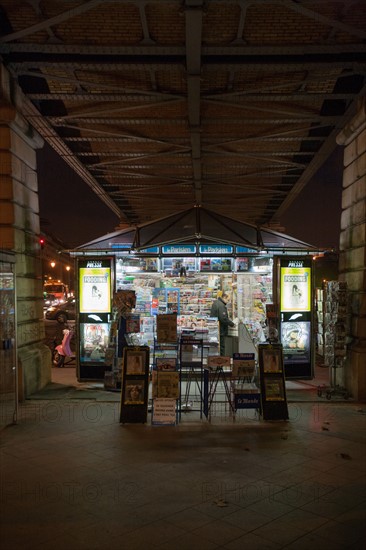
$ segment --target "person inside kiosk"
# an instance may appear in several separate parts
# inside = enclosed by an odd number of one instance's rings
[[[236,325],[229,317],[227,308],[227,304],[229,300],[229,294],[226,292],[223,293],[219,292],[216,299],[213,303],[211,307],[210,316],[218,319],[219,323],[220,345],[220,355],[225,357],[225,339],[228,334],[228,328]]]

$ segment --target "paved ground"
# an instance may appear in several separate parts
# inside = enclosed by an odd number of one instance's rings
[[[90,550],[181,549],[186,550],[223,548],[228,550],[255,549],[365,549],[366,463],[365,459],[366,421],[366,404],[316,398],[313,387],[302,400],[291,399],[291,392],[299,392],[298,388],[288,389],[290,421],[265,422],[249,411],[245,411],[233,422],[219,408],[209,423],[195,412],[184,414],[179,426],[152,426],[149,418],[147,424],[121,425],[119,421],[119,395],[76,382],[74,369],[54,369],[54,384],[60,386],[59,399],[50,399],[47,393],[35,396],[20,407],[18,424],[1,431],[0,542],[4,550],[51,549]],[[69,386],[70,391],[61,396],[63,386]]]

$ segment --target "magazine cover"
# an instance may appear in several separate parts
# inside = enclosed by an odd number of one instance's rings
[[[128,314],[126,317],[126,332],[129,333],[139,333],[140,331],[140,315],[138,314]]]
[[[163,314],[157,315],[156,322],[157,320],[157,342],[161,344],[166,343],[172,343],[177,341],[177,314]]]
[[[241,360],[233,360],[233,366],[232,373],[233,377],[239,377],[237,378],[246,377],[253,377],[255,373],[255,361]]]
[[[143,350],[130,350],[130,348],[126,354],[126,375],[131,375],[135,374],[142,375],[145,373],[146,357],[146,352]]]
[[[167,372],[157,371],[157,398],[168,398],[179,399],[179,372]]]
[[[277,379],[269,378],[264,380],[265,392],[265,397],[267,401],[284,401],[285,399],[283,382],[281,378]]]
[[[167,371],[172,372],[176,371],[177,363],[177,362],[176,358],[156,358],[156,370],[159,371]]]
[[[133,405],[140,404],[144,404],[144,380],[138,379],[134,380],[132,379],[127,382],[125,387],[124,402],[126,404]]]

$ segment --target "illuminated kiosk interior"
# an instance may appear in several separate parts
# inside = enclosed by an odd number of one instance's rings
[[[140,344],[153,346],[154,336],[154,317],[160,313],[177,312],[179,324],[184,327],[208,317],[211,304],[219,291],[229,290],[231,294],[230,315],[234,320],[243,322],[255,345],[266,340],[265,326],[268,322],[267,314],[271,311],[271,320],[284,347],[286,378],[313,378],[314,346],[312,335],[313,312],[312,307],[313,277],[312,256],[320,252],[316,247],[265,227],[258,227],[224,217],[200,207],[196,207],[152,222],[110,233],[85,244],[69,252],[77,259],[78,295],[78,378],[82,380],[102,380],[106,369],[104,362],[111,323],[113,293],[121,289],[134,289],[137,296],[135,312],[141,315]]]

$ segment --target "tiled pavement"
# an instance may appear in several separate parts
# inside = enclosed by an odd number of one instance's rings
[[[163,426],[119,424],[119,395],[107,399],[77,399],[69,396],[56,399],[31,399],[20,406],[19,423],[0,432],[1,439],[0,548],[6,550],[61,549],[78,550],[147,549],[186,550],[223,548],[228,550],[255,549],[324,550],[365,548],[366,463],[365,459],[366,421],[366,404],[320,399],[289,400],[290,421],[266,422],[245,410],[235,422],[218,413],[210,423],[188,412],[177,427]],[[60,372],[64,384],[72,370]]]

